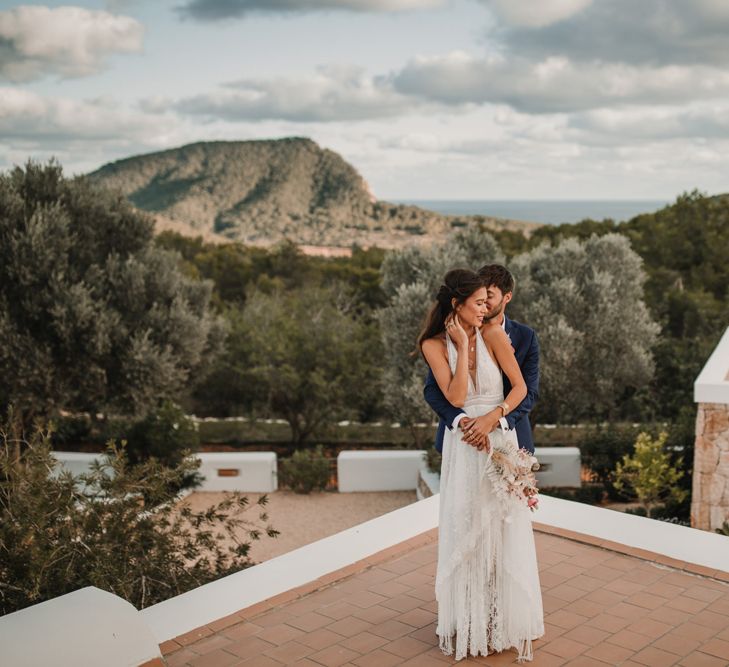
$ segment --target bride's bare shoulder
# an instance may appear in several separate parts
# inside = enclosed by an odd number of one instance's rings
[[[446,340],[446,335],[444,331],[436,336],[426,339],[422,343],[422,349],[424,354],[429,351],[434,353],[439,352],[443,353],[447,351]]]
[[[491,326],[483,326],[480,331],[483,339],[485,342],[492,345],[502,343],[507,343],[508,339],[507,334],[501,326]]]

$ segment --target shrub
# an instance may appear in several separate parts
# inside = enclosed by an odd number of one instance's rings
[[[610,424],[606,428],[599,427],[587,435],[584,441],[579,444],[582,464],[590,470],[593,482],[597,482],[603,485],[610,499],[614,500],[623,499],[623,495],[613,485],[614,471],[618,463],[622,460],[623,456],[632,452],[637,432],[637,428],[629,427],[618,428]]]
[[[282,486],[289,488],[297,493],[308,494],[314,489],[325,490],[328,484],[330,475],[330,468],[329,459],[325,457],[322,445],[317,445],[314,449],[296,450],[291,457],[280,460],[278,475],[279,481]]]
[[[88,442],[92,436],[92,424],[89,415],[67,415],[69,416],[57,417],[53,420],[54,427],[52,438],[54,447],[76,447],[82,443]]]
[[[442,459],[442,454],[436,450],[434,446],[430,446],[426,451],[425,456],[426,465],[429,471],[435,473],[440,473],[441,469]]]
[[[131,463],[137,463],[153,457],[166,465],[175,465],[180,463],[185,453],[199,450],[200,440],[195,424],[178,405],[166,399],[157,409],[150,411],[146,417],[132,425],[128,430],[127,454]]]
[[[666,432],[660,433],[657,438],[652,438],[649,433],[641,432],[636,439],[633,456],[624,455],[622,462],[618,462],[615,472],[614,486],[619,490],[626,488],[633,489],[650,519],[658,505],[669,502],[681,503],[687,495],[687,491],[676,486],[684,473],[672,465],[670,454],[666,451],[665,446],[668,436]]]
[[[272,538],[279,534],[274,528],[239,516],[248,506],[248,498],[235,492],[203,512],[194,512],[184,501],[178,504],[175,488],[200,465],[197,460],[185,459],[176,466],[168,468],[155,459],[130,467],[123,447],[110,442],[104,457],[88,474],[76,476],[60,468],[51,451],[49,430],[36,430],[26,441],[0,428],[0,613],[9,613],[92,584],[122,597],[140,609],[255,564],[249,559],[250,540],[259,540],[263,531]],[[257,516],[260,523],[269,520],[264,510]],[[256,503],[262,507],[269,501],[265,494]],[[224,547],[223,538],[233,543]]]

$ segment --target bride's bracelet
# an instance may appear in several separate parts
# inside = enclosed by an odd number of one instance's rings
[[[502,409],[502,417],[506,416],[510,410],[510,408],[509,404],[505,401],[504,401],[497,406],[498,407]]]

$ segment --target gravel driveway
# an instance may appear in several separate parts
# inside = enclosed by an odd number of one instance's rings
[[[262,510],[269,514],[269,523],[281,533],[277,538],[270,538],[264,533],[260,540],[251,542],[250,557],[257,562],[266,560],[417,501],[416,491],[370,492],[341,493],[337,492],[313,492],[309,495],[297,494],[287,489],[268,493],[269,503],[263,508],[254,505],[262,493],[245,493],[252,507],[241,515],[254,521]],[[185,498],[195,511],[199,511],[225,498],[224,492],[194,492]]]

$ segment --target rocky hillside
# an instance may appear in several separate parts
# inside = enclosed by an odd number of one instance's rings
[[[478,216],[446,216],[412,206],[397,205],[376,200],[362,176],[339,155],[305,138],[288,138],[277,140],[226,142],[202,142],[160,152],[133,157],[107,164],[89,176],[105,186],[121,190],[136,206],[157,215],[159,229],[176,229],[181,233],[239,240],[247,243],[267,245],[286,238],[297,243],[323,246],[378,245],[384,247],[396,247],[445,233],[452,228],[478,221],[492,228],[507,228],[529,232],[536,224]]]

